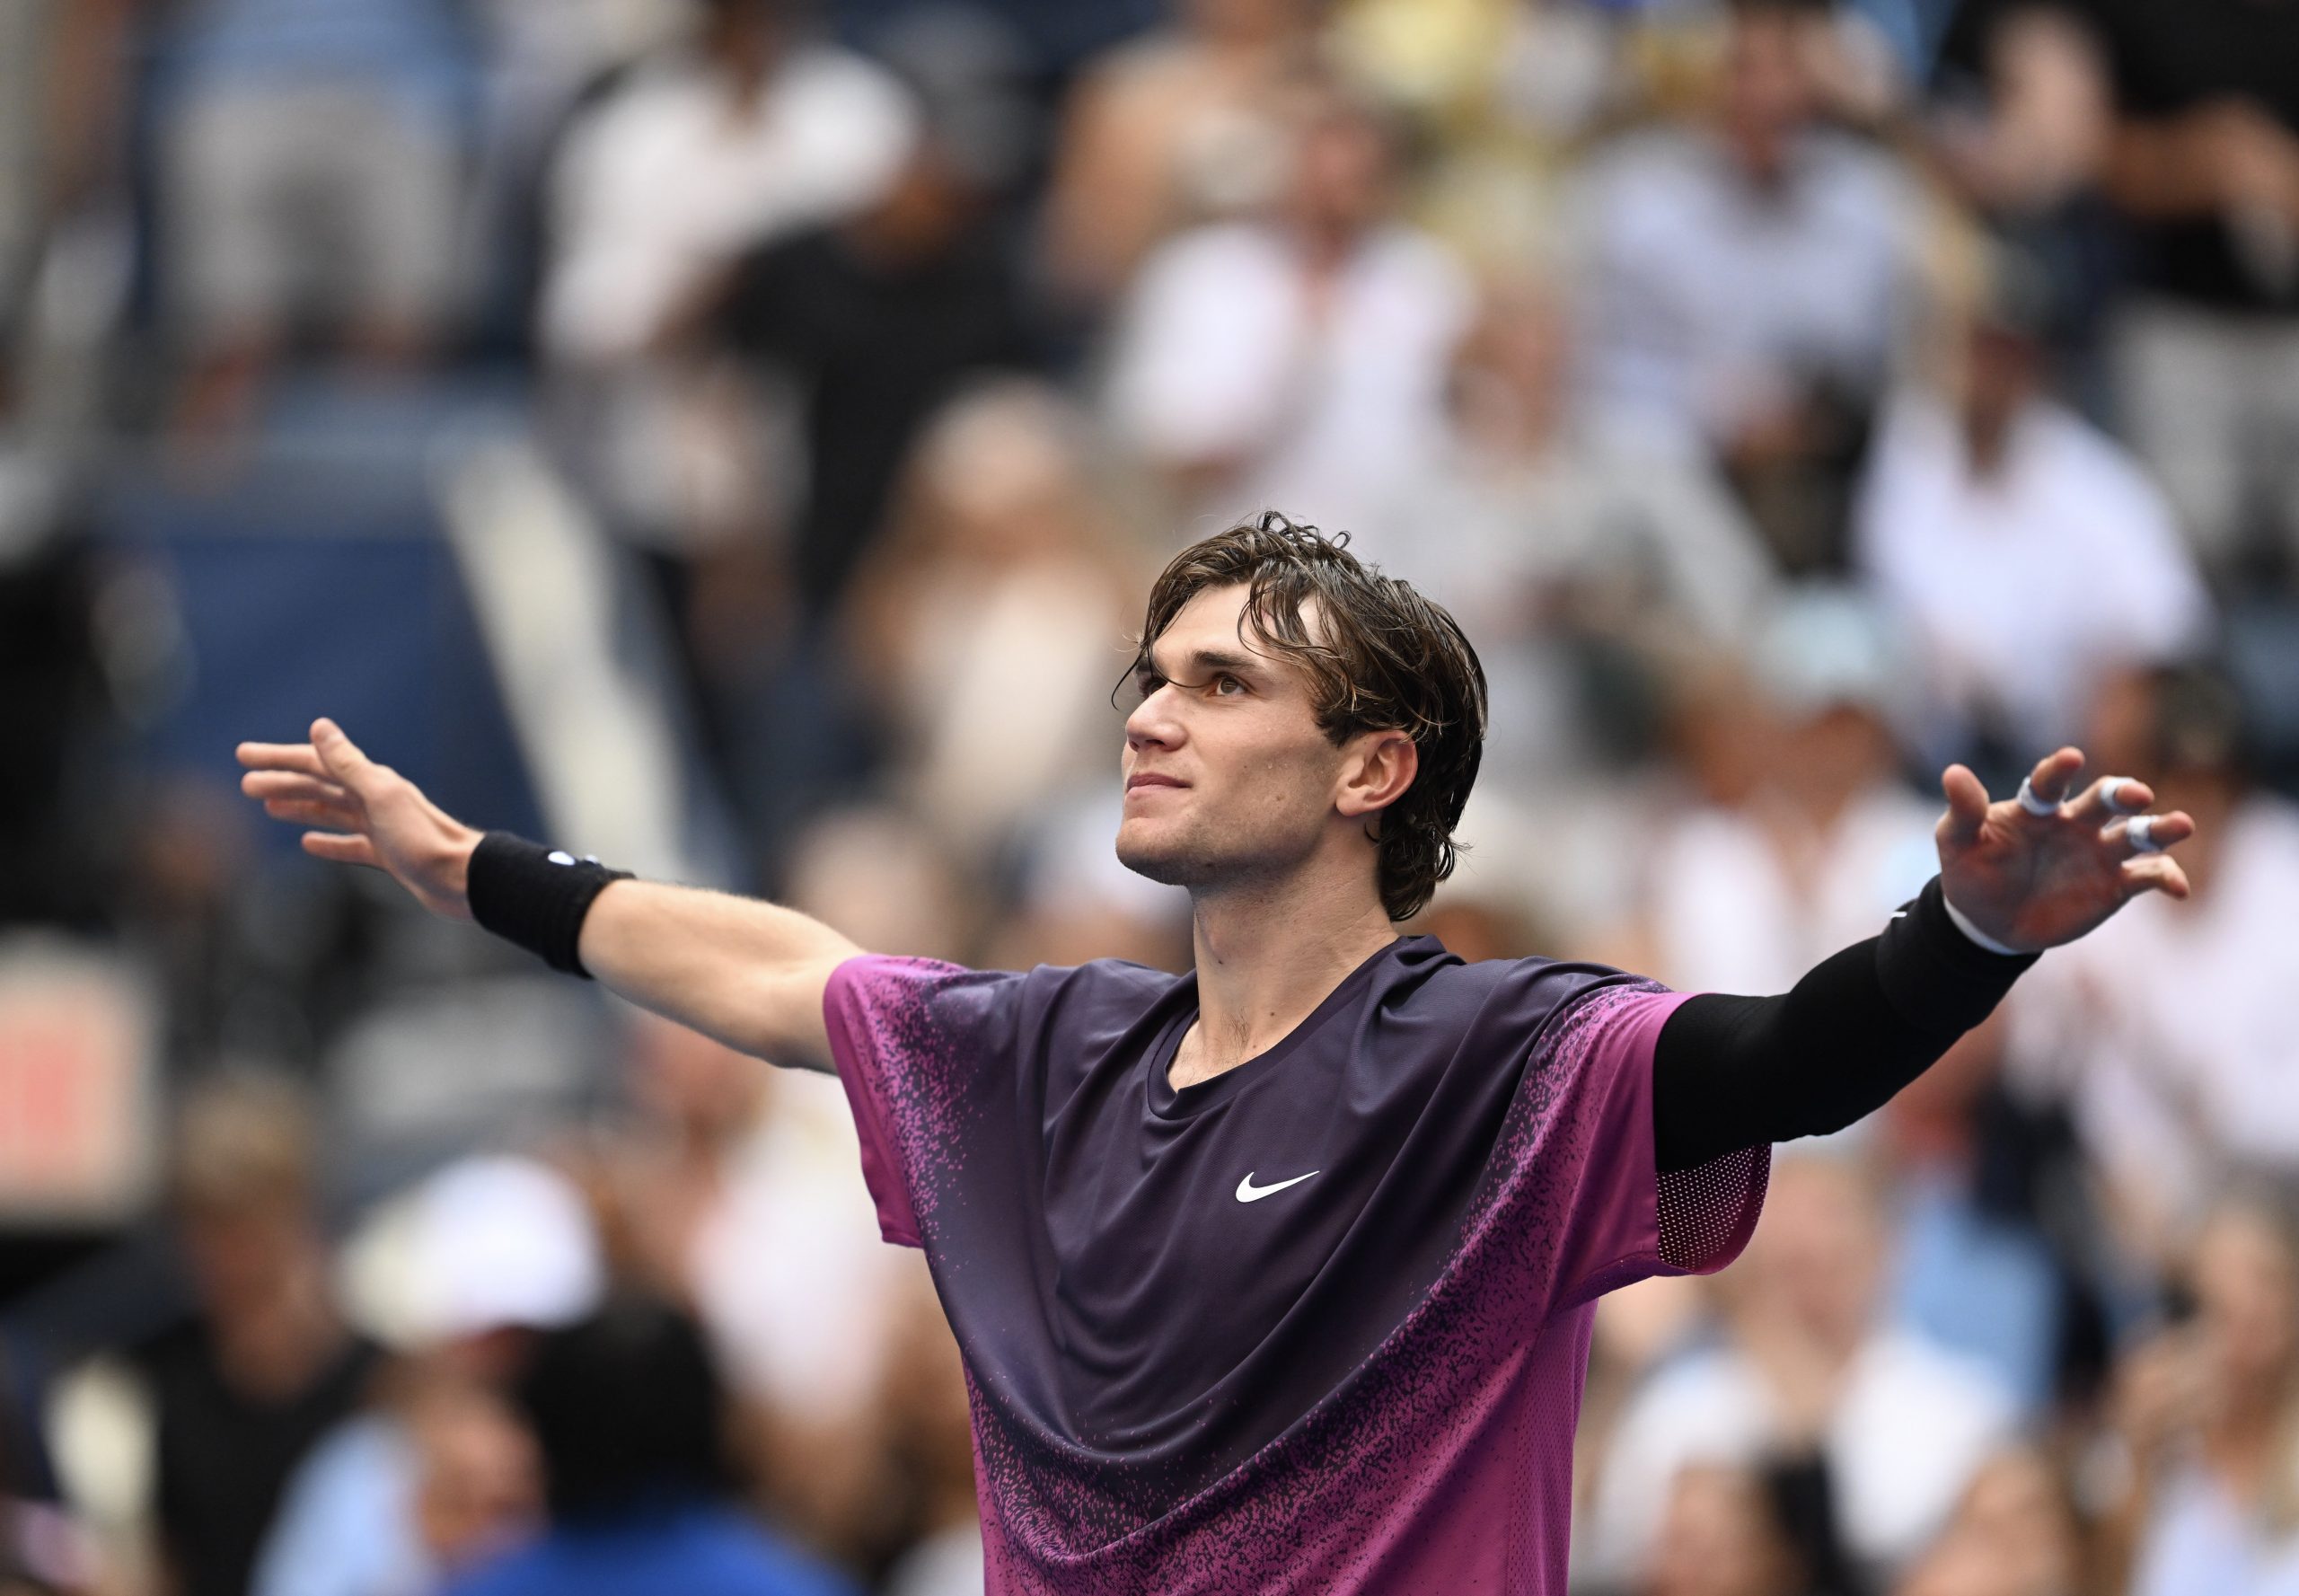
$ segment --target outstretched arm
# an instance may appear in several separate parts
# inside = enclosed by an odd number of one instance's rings
[[[762,902],[688,887],[619,878],[599,892],[580,921],[577,957],[581,969],[633,1002],[746,1053],[778,1062],[826,1067],[828,1045],[823,1013],[824,986],[837,965],[861,950],[842,935],[806,915]],[[316,720],[308,744],[240,744],[243,790],[276,818],[308,826],[302,846],[317,857],[382,869],[401,884],[424,907],[447,919],[471,920],[472,861],[487,834],[446,815],[403,776],[368,759],[332,721]],[[505,877],[518,868],[499,842],[480,867]]]
[[[2137,894],[2154,889],[2184,898],[2189,886],[2178,863],[2161,851],[2193,833],[2185,814],[2148,817],[2136,834],[2132,824],[2154,798],[2139,781],[2107,777],[2066,802],[2083,758],[2067,747],[2038,764],[2022,798],[1994,804],[1970,771],[1952,765],[1942,780],[1950,807],[1937,828],[1942,873],[1879,935],[1830,957],[1780,997],[1700,994],[1679,1005],[1664,1025],[1655,1048],[1653,1115],[1658,1162],[1663,1172],[1688,1168],[1743,1147],[1842,1129],[1884,1103],[1986,1016],[2040,950],[2082,937]]]

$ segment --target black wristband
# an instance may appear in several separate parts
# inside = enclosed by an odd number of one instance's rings
[[[532,951],[555,969],[588,979],[578,956],[579,933],[585,916],[599,893],[614,881],[630,877],[631,872],[609,869],[594,858],[577,858],[506,833],[490,832],[480,841],[469,863],[465,894],[474,921],[484,929]]]
[[[1921,1033],[1950,1042],[1986,1018],[2021,974],[2033,965],[2039,954],[2004,955],[1982,948],[1958,928],[1947,913],[1940,878],[1935,875],[1916,898],[1893,917],[1878,940],[1874,965],[1884,993],[1903,1019]]]

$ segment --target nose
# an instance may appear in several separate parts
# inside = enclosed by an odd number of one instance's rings
[[[1170,683],[1164,683],[1140,702],[1128,716],[1125,724],[1127,749],[1137,754],[1149,748],[1170,749],[1180,745],[1185,735],[1174,710],[1177,696]]]

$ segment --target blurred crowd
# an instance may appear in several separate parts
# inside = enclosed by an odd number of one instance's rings
[[[876,948],[1005,968],[1114,956],[1183,968],[1188,905],[1114,860],[1122,679],[1149,578],[1183,543],[1267,507],[1319,525],[1453,608],[1491,675],[1493,727],[1460,871],[1416,924],[1463,956],[1594,957],[1689,989],[1770,992],[1878,925],[1932,874],[1939,770],[1965,760],[2001,795],[2063,742],[2196,816],[2188,904],[2149,898],[2027,975],[2003,1010],[1870,1123],[1783,1152],[1748,1254],[1718,1280],[1645,1283],[1602,1308],[1581,1427],[1574,1590],[1599,1596],[2299,1596],[2299,0],[18,0],[0,8],[0,1592],[103,1596],[527,1596],[616,1591],[938,1596],[982,1588],[964,1379],[917,1255],[880,1245],[837,1084],[729,1054],[295,852],[230,790],[230,738],[293,738],[321,710],[413,773],[424,727],[480,727],[430,766],[441,800],[653,872],[775,895]]]

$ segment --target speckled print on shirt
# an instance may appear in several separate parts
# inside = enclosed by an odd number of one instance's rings
[[[1067,1050],[1098,1056],[1110,1071],[1142,1052],[1152,1027],[1128,1025],[1129,1002],[1150,1012],[1171,983],[1145,973],[1099,976],[1089,1004],[1047,977],[991,976],[922,962],[869,959],[841,968],[829,1003],[839,1063],[861,1124],[866,1163],[889,1238],[923,1245],[966,1356],[991,1592],[1563,1592],[1572,1444],[1595,1296],[1649,1274],[1720,1267],[1744,1242],[1760,1202],[1768,1154],[1757,1148],[1665,1182],[1653,1172],[1649,1100],[1652,1042],[1678,996],[1615,976],[1581,982],[1525,1037],[1496,1124],[1431,1278],[1412,1283],[1413,1300],[1328,1349],[1313,1326],[1283,1343],[1289,1361],[1337,1359],[1311,1399],[1273,1394],[1279,1380],[1213,1385],[1194,1412],[1186,1392],[1154,1444],[1126,1446],[1082,1430],[1061,1392],[1058,1264],[1044,1247],[1008,1243],[1003,1227],[1026,1222],[1046,1178],[1031,1154],[1084,1076],[1065,1075]],[[1485,1003],[1510,976],[1451,965],[1445,988],[1413,989],[1366,1025],[1442,1009],[1458,989]],[[1177,1329],[1220,1305],[1174,1301]],[[1249,1088],[1306,1089],[1308,1075]]]

